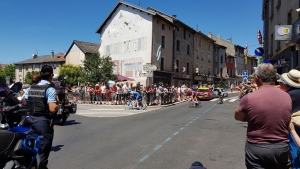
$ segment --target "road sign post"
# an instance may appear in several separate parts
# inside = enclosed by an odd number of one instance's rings
[[[155,65],[143,65],[143,70],[146,71],[153,71],[157,70],[157,66]]]
[[[153,73],[152,72],[150,73],[140,73],[139,76],[142,77],[153,77]]]
[[[248,75],[248,70],[243,70],[242,72],[242,76],[244,83],[247,83],[249,74]]]

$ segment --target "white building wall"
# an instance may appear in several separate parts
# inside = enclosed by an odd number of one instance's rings
[[[101,33],[101,45],[99,51],[101,56],[110,56],[115,63],[116,66],[115,71],[116,74],[120,74],[129,77],[137,78],[142,71],[143,65],[147,63],[151,63],[152,35],[152,15],[148,15],[148,14],[124,5],[120,5],[116,12],[112,15],[111,20],[109,20],[103,28]]]

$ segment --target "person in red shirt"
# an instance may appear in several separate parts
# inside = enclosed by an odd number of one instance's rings
[[[94,88],[91,86],[89,86],[88,90],[90,97],[90,103],[93,104],[94,100]]]
[[[115,102],[116,104],[117,93],[116,95],[117,89],[116,84],[115,84],[111,87],[110,91],[111,89],[111,94],[112,102]]]
[[[102,104],[101,101],[101,86],[100,88],[99,84],[96,84],[95,89],[95,95],[96,101],[95,99],[96,104]]]

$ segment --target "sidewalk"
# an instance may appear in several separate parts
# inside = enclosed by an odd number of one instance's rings
[[[99,106],[110,107],[114,107],[112,106],[116,107],[127,106],[125,105],[119,105],[111,104],[111,101],[110,104],[82,104],[78,103],[77,105],[90,106]],[[183,101],[171,103],[164,105],[153,105],[149,106],[148,104],[148,107],[167,107],[175,105],[188,101],[189,100],[183,100]]]

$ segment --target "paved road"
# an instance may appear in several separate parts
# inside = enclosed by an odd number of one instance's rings
[[[109,169],[113,168],[128,169],[183,169],[188,168],[192,162],[197,160],[202,162],[209,169],[240,169],[245,168],[244,163],[244,147],[247,124],[235,121],[233,115],[238,103],[237,101],[231,101],[234,96],[230,95],[223,105],[217,105],[215,101],[206,101],[201,108],[189,108],[187,102],[179,104],[175,106],[159,108],[151,108],[151,111],[136,111],[136,113],[128,113],[128,110],[107,110],[110,109],[122,109],[117,106],[112,107],[96,106],[85,106],[85,108],[80,107],[78,114],[73,115],[69,118],[66,126],[55,126],[55,137],[53,145],[53,153],[51,151],[49,168],[54,169],[68,168],[81,169]],[[113,118],[104,114],[115,114]],[[84,113],[93,112],[85,117]],[[122,112],[127,115],[123,116],[119,115]],[[102,111],[98,109],[105,109]]]

